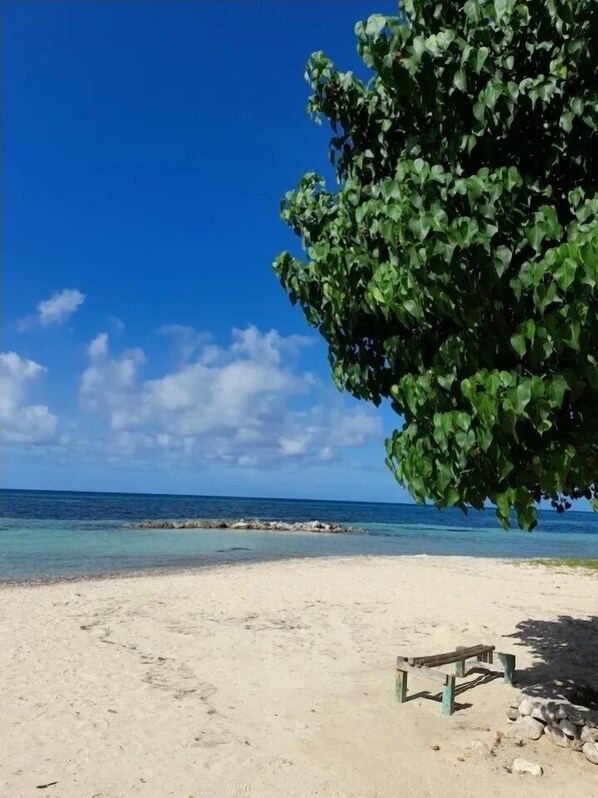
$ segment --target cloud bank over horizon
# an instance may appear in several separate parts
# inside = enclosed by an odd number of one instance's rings
[[[157,378],[143,379],[140,372],[149,359],[141,348],[126,349],[118,354],[111,354],[108,333],[100,333],[88,346],[88,365],[81,376],[80,392],[83,408],[105,422],[114,452],[149,456],[152,451],[196,462],[228,464],[238,467],[261,468],[277,467],[293,460],[309,464],[339,459],[343,450],[382,438],[380,419],[367,410],[346,408],[339,396],[332,402],[317,377],[311,372],[300,368],[297,363],[301,351],[312,345],[312,339],[301,336],[282,336],[274,329],[264,334],[252,325],[243,330],[233,329],[229,346],[214,344],[209,336],[181,326],[174,331],[179,338],[179,365]]]
[[[61,393],[74,412],[51,411],[48,404],[30,402],[29,393],[52,385],[53,369],[11,350],[0,355],[3,389],[0,407],[3,439],[14,448],[46,450],[47,456],[73,464],[78,462],[127,465],[173,462],[197,469],[216,467],[263,471],[296,466],[317,467],[343,463],[360,468],[354,457],[355,451],[371,442],[382,443],[382,422],[372,409],[349,401],[305,364],[316,338],[297,334],[285,335],[274,329],[265,332],[250,324],[242,329],[233,328],[226,343],[211,334],[181,323],[158,326],[149,342],[164,341],[169,349],[162,363],[139,346],[116,348],[108,331],[99,332],[84,345],[76,345],[84,364],[74,367],[70,386],[61,385]],[[60,325],[85,301],[82,292],[65,290],[38,304],[36,326]],[[108,317],[107,330],[115,326]],[[116,327],[117,336],[125,326]]]

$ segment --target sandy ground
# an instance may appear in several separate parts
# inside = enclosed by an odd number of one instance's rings
[[[443,796],[598,796],[598,769],[578,754],[554,746],[546,737],[519,748],[504,713],[518,691],[497,680],[471,674],[458,698],[458,711],[450,718],[441,717],[435,683],[415,678],[410,683],[412,700],[401,706],[394,701],[394,665],[397,654],[428,654],[486,641],[517,655],[520,685],[546,684],[549,679],[596,679],[598,640],[598,577],[589,573],[559,573],[544,568],[492,560],[429,557],[361,558],[255,564],[160,576],[1,589],[3,609],[2,796],[14,798],[39,795],[79,798],[155,797],[368,798]],[[546,773],[541,777],[514,775],[507,770],[516,756],[541,763]]]

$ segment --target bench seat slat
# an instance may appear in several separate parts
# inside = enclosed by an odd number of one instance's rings
[[[467,648],[463,648],[442,654],[419,657],[399,657],[398,662],[406,662],[413,667],[434,666],[452,663],[475,657],[495,650],[495,646],[489,646],[480,645]]]

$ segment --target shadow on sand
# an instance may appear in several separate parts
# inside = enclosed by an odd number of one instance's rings
[[[462,703],[457,700],[459,696],[484,684],[503,678],[502,672],[495,672],[476,665],[467,670],[467,676],[478,674],[475,679],[464,682],[458,683],[455,688],[455,693],[454,711],[457,712],[471,707],[472,703]],[[427,690],[422,690],[409,694],[406,700],[408,701],[420,698],[433,701],[438,703],[442,703],[442,692],[436,693],[432,693]]]
[[[542,620],[528,619],[519,623],[516,632],[506,637],[515,641],[513,653],[517,654],[516,646],[525,646],[533,655],[534,663],[526,669],[517,669],[516,676],[517,685],[528,695],[550,698],[564,698],[572,703],[598,710],[598,616],[583,620],[561,615],[557,620]],[[598,607],[598,585],[596,603]]]

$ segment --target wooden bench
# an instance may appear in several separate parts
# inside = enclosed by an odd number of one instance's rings
[[[465,676],[465,661],[475,657],[478,662],[492,663],[496,647],[479,645],[467,648],[461,646],[454,651],[442,654],[422,657],[406,657],[398,656],[397,661],[396,684],[396,698],[399,703],[406,702],[408,673],[412,673],[439,682],[443,685],[442,704],[442,714],[449,717],[454,711],[455,678]],[[495,652],[504,668],[504,681],[509,684],[513,683],[515,664],[515,655]],[[433,668],[450,663],[455,663],[455,674],[449,674]]]

